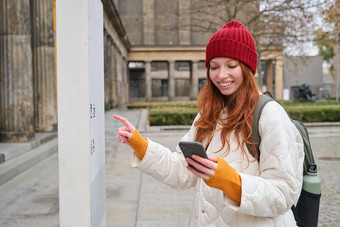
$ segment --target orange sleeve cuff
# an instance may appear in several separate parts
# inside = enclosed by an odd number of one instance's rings
[[[148,144],[148,143],[147,139],[141,136],[137,129],[135,129],[132,135],[128,140],[129,144],[133,149],[136,153],[139,158],[142,159],[143,159],[144,155],[145,155]]]
[[[242,191],[241,186],[241,178],[234,168],[231,167],[224,159],[217,157],[217,169],[214,174],[213,176],[212,176],[207,180],[205,182],[208,186],[222,190],[222,191],[232,199],[240,203],[241,201],[241,195]]]

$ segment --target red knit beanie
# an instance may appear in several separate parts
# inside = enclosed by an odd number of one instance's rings
[[[250,33],[240,22],[233,20],[225,25],[215,33],[211,37],[206,47],[206,55],[205,66],[208,68],[210,60],[217,57],[227,57],[232,58],[238,60],[248,66],[254,74],[256,73],[257,63],[257,56],[255,44],[253,37]]]

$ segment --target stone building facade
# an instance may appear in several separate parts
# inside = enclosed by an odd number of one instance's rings
[[[205,47],[211,35],[225,23],[225,17],[224,12],[229,11],[226,9],[221,9],[226,5],[208,7],[202,11],[199,4],[209,4],[209,1],[191,0],[177,0],[173,1],[161,0],[115,0],[120,17],[127,32],[131,44],[131,48],[128,55],[130,77],[129,81],[130,85],[130,102],[141,100],[171,100],[196,99],[200,89],[206,80],[206,70],[204,65],[205,57]],[[264,52],[260,59],[266,64],[264,64],[267,80],[263,82],[264,88],[272,92],[277,99],[282,99],[283,81],[282,65],[283,61],[282,54],[282,47],[274,47]],[[258,5],[249,2],[249,7],[244,7],[244,12],[240,11],[235,19],[241,20],[248,17],[250,13],[258,12]],[[215,22],[208,30],[209,25],[200,23],[205,23],[202,18],[212,17]]]
[[[284,66],[285,64],[284,73],[285,77],[284,84],[284,88],[286,91],[287,99],[298,100],[299,96],[298,87],[304,84],[308,85],[311,91],[313,100],[323,99],[330,96],[330,91],[324,83],[323,80],[323,70],[322,72],[323,56],[311,56],[307,57],[297,56],[284,57]]]
[[[152,0],[144,0],[132,1],[116,0],[117,8],[127,33],[132,46],[128,55],[130,78],[130,101],[145,100],[149,101],[154,100],[174,100],[196,98],[200,88],[200,84],[203,84],[206,78],[206,73],[204,65],[205,55],[205,46],[211,34],[207,32],[196,32],[187,27],[186,24],[190,24],[190,1],[184,0],[174,1]]]
[[[104,11],[104,77],[105,110],[108,110],[121,105],[127,104],[128,100],[128,92],[129,90],[128,81],[127,56],[131,46],[128,38],[115,6],[114,0],[102,0]]]
[[[57,107],[56,82],[57,78],[55,58],[54,21],[55,1],[47,0],[3,0],[0,6],[0,142],[11,142],[28,141],[34,139],[36,132],[49,132],[57,130]],[[124,29],[120,20],[113,0],[102,0],[104,8],[104,50],[105,60],[104,65],[105,75],[105,107],[109,109],[126,103],[128,99],[128,83],[127,56],[130,46]]]
[[[197,24],[197,17],[189,13],[193,11],[192,4],[200,4],[201,0],[101,0],[104,7],[104,48],[105,106],[106,110],[136,100],[170,100],[196,98],[206,79],[206,70],[204,66],[205,54],[205,46],[212,32],[192,29],[191,24]],[[25,141],[32,140],[37,132],[49,132],[57,130],[57,78],[55,56],[54,1],[48,0],[3,0],[0,6],[0,132],[0,142]],[[279,50],[275,55],[272,51],[261,58],[266,62],[267,82],[268,90],[275,88],[275,97],[280,100],[282,96],[282,57]],[[218,29],[223,22],[219,22],[214,29]],[[210,15],[197,15],[201,17]]]

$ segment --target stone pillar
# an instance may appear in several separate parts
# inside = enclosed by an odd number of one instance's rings
[[[114,44],[113,40],[112,39],[111,46],[111,73],[111,79],[112,85],[111,90],[111,97],[110,99],[112,104],[112,108],[113,107],[119,106],[118,105],[119,96],[117,87],[120,85],[118,85],[117,76],[117,59],[116,54],[117,50]]]
[[[191,44],[190,29],[190,0],[179,0],[179,20],[178,18],[179,26],[179,41],[180,45],[189,45]]]
[[[30,0],[3,0],[0,4],[0,141],[5,142],[9,142],[28,141],[33,139],[35,134],[34,129],[33,89],[32,68],[31,30],[30,17]]]
[[[266,63],[266,84],[267,90],[265,90],[269,92],[273,95],[274,95],[273,90],[273,61],[271,60],[267,60]]]
[[[144,0],[143,3],[143,44],[146,45],[155,45],[155,0],[150,0],[146,1]]]
[[[151,101],[152,99],[152,86],[151,69],[151,61],[146,61],[145,64],[145,90],[146,88],[145,97],[146,101]]]
[[[118,52],[115,53],[116,57],[116,71],[117,87],[117,93],[119,98],[118,101],[118,105],[120,105],[124,104],[124,97],[125,99],[123,92],[125,91],[124,88],[123,80],[122,69],[122,64],[121,57]]]
[[[111,78],[111,74],[112,74],[111,70],[112,64],[110,56],[111,56],[111,48],[109,35],[106,30],[105,28],[104,30],[104,94],[105,106],[105,110],[108,110],[112,108],[110,100],[111,95],[110,94],[111,90],[112,92]]]
[[[278,57],[276,60],[275,71],[275,99],[280,100],[284,99],[283,98],[283,61],[282,57]]]
[[[32,42],[33,64],[34,102],[34,112],[35,130],[44,132],[49,131],[56,131],[57,127],[56,92],[55,63],[54,42],[53,19],[53,2],[50,0],[33,0],[31,5],[32,31]]]
[[[175,61],[168,61],[168,100],[171,101],[175,99]]]
[[[121,102],[121,104],[126,104],[127,102],[127,84],[128,86],[127,81],[126,64],[127,61],[126,60],[123,55],[119,54],[119,58],[120,72],[119,72],[121,76],[121,87],[122,89],[119,95]]]
[[[197,99],[199,87],[198,89],[198,61],[191,61],[190,74],[190,99]]]
[[[130,75],[130,71],[128,67],[128,60],[124,58],[124,64],[125,62],[124,67],[126,78],[126,103],[128,103],[130,99],[130,82],[131,80]]]

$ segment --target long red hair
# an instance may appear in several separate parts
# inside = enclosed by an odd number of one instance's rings
[[[246,154],[244,146],[246,144],[255,155],[255,160],[257,160],[258,155],[254,144],[251,138],[253,116],[259,97],[259,90],[253,74],[249,68],[240,62],[243,75],[243,83],[236,92],[229,96],[224,96],[212,82],[209,75],[209,68],[207,71],[207,82],[200,92],[198,99],[198,109],[200,113],[200,119],[194,124],[197,128],[195,139],[195,141],[201,142],[205,139],[207,139],[206,150],[209,145],[212,138],[216,130],[216,125],[219,124],[222,126],[221,135],[222,146],[219,151],[223,149],[226,144],[229,152],[230,148],[230,135],[233,130],[235,130],[235,135],[237,139],[238,145],[249,161],[249,158]],[[222,114],[221,112],[226,108],[227,112],[227,119],[221,119]]]

